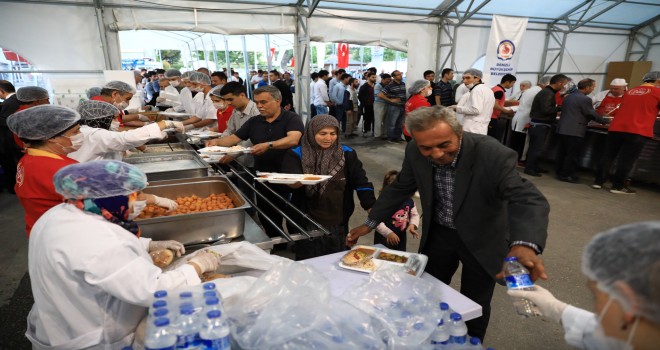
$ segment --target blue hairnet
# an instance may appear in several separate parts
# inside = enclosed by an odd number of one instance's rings
[[[31,102],[50,98],[47,90],[43,88],[36,86],[26,86],[19,88],[16,92],[16,97],[19,101],[24,102]]]
[[[208,85],[211,85],[211,81],[209,76],[203,73],[195,72],[191,74],[189,78],[191,82]]]
[[[129,93],[134,94],[135,92],[135,88],[128,84],[124,82],[115,80],[116,81],[110,81],[106,83],[103,87],[105,89],[117,90],[124,93]]]
[[[77,110],[80,115],[82,120],[96,119],[111,116],[117,116],[120,111],[113,105],[107,102],[90,100],[91,101],[81,101],[77,109]]]
[[[66,199],[89,199],[104,198],[122,195],[128,195],[132,193],[143,189],[148,185],[146,175],[136,167],[130,164],[119,161],[111,160],[101,160],[69,165],[59,170],[53,177],[53,182],[56,192],[60,194]]]
[[[168,69],[164,74],[165,77],[168,78],[181,77],[182,75],[182,74],[179,70],[175,69]]]
[[[60,134],[78,123],[81,118],[77,112],[67,107],[52,105],[39,105],[15,113],[8,117],[7,122],[9,129],[23,139],[32,140],[47,140]]]
[[[599,234],[592,239],[586,246],[582,256],[582,271],[590,279],[597,282],[598,288],[618,300],[627,311],[644,317],[660,325],[660,221],[648,221],[620,226]],[[621,283],[629,286],[634,292],[636,300],[631,300],[630,295],[621,290]]]
[[[102,88],[100,87],[93,87],[89,88],[86,94],[87,94],[88,99],[92,100],[91,99],[96,96],[100,96]]]
[[[414,81],[410,87],[408,88],[408,92],[409,96],[415,95],[421,92],[421,90],[429,86],[430,86],[430,82],[428,80],[422,79],[424,80],[418,80]]]

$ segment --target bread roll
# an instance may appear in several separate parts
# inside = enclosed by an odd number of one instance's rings
[[[167,249],[161,249],[163,250],[159,250],[151,252],[150,255],[155,265],[161,268],[164,268],[168,266],[173,262],[174,258],[174,254],[171,250]]]

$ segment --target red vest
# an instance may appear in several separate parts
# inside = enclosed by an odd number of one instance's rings
[[[596,108],[597,113],[603,116],[608,115],[614,117],[618,111],[618,108],[624,96],[619,97],[611,96],[608,94],[602,101],[597,109]]]
[[[506,98],[506,93],[504,89],[499,85],[496,85],[496,86],[492,88],[493,93],[500,91],[502,92],[502,96],[500,99],[496,99],[496,103],[501,107],[502,107],[503,109]],[[498,119],[500,114],[501,114],[501,111],[494,108],[492,114],[491,119]]]

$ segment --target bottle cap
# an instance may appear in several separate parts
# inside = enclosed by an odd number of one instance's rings
[[[474,345],[478,345],[482,343],[481,342],[479,338],[475,337],[471,337],[470,340],[470,344]]]
[[[159,291],[154,292],[154,297],[157,298],[162,298],[167,296],[168,295],[167,291],[163,290],[159,290]]]
[[[183,292],[181,293],[180,294],[180,298],[190,298],[192,297],[192,293],[190,292]]]
[[[216,292],[214,291],[205,291],[203,295],[206,298],[216,298],[217,296]]]
[[[444,311],[445,311],[449,309],[449,305],[447,303],[443,302],[442,302],[438,305],[440,305],[440,309]]]
[[[513,256],[505,258],[505,262],[507,262],[518,261],[517,257]]]
[[[451,320],[454,321],[458,321],[462,320],[462,316],[458,313],[452,313],[450,316]]]
[[[215,283],[211,282],[203,284],[203,289],[206,290],[214,290],[216,287]]]
[[[221,316],[221,312],[218,310],[214,310],[207,312],[207,317],[210,318],[219,318]]]
[[[159,317],[163,317],[167,315],[169,311],[167,308],[158,308],[154,313],[154,317],[159,318]]]
[[[168,303],[164,300],[156,300],[152,305],[152,307],[156,309],[157,308],[165,307],[167,304]]]
[[[158,318],[154,321],[154,325],[157,327],[161,327],[168,326],[170,323],[169,319],[165,317],[161,317],[163,318]]]
[[[442,319],[440,319],[440,323],[439,321],[438,326],[443,326],[444,324],[444,320]]]
[[[191,307],[184,307],[180,309],[181,313],[181,314],[186,315],[190,315],[194,313],[194,309]]]
[[[219,303],[219,299],[214,297],[212,298],[207,298],[205,301],[206,305],[217,305]]]

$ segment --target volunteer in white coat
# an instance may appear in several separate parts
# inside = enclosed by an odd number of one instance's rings
[[[198,93],[192,98],[191,111],[186,111],[194,116],[182,122],[184,123],[186,130],[201,129],[205,127],[211,127],[217,123],[216,113],[217,109],[214,107],[213,102],[210,98],[209,93],[212,90],[210,77],[203,73],[196,72],[191,74],[189,78],[190,82],[190,90]]]
[[[467,70],[463,73],[463,82],[470,91],[462,96],[457,104],[449,107],[455,110],[458,118],[462,121],[464,131],[486,135],[491,118],[492,113],[495,102],[493,91],[482,82],[483,73],[479,70],[471,68]]]
[[[177,108],[181,105],[180,94],[181,89],[182,91],[181,82],[181,72],[176,69],[170,69],[165,72],[164,78],[159,79],[159,83],[161,87],[160,93],[156,100],[158,106],[168,106],[172,108]],[[167,84],[160,83],[166,81],[167,81]],[[167,85],[164,88],[163,85]]]
[[[139,227],[133,220],[145,205],[136,200],[136,193],[147,185],[146,176],[138,168],[122,162],[102,160],[68,166],[58,171],[52,179],[56,189],[67,201],[52,208],[39,219],[33,229],[29,244],[28,261],[32,290],[35,302],[28,317],[27,337],[35,349],[119,349],[132,344],[136,327],[145,316],[154,291],[167,290],[200,283],[200,274],[217,270],[220,264],[218,255],[207,252],[199,253],[187,263],[172,271],[164,272],[153,264],[148,252],[168,248],[180,255],[185,252],[183,245],[175,241],[155,241],[140,237]]]
[[[519,104],[517,109],[512,119],[511,127],[513,132],[511,138],[511,146],[518,154],[518,160],[521,161],[525,159],[527,142],[527,125],[530,123],[531,119],[530,115],[532,103],[536,94],[549,84],[551,76],[543,76],[538,82],[536,86],[525,89],[520,96],[518,100]]]
[[[82,163],[94,160],[109,159],[122,160],[122,153],[132,148],[141,146],[151,140],[162,139],[167,136],[162,130],[169,128],[173,128],[180,132],[185,131],[182,122],[170,121],[162,121],[127,131],[119,132],[109,130],[113,119],[119,114],[119,110],[114,106],[108,103],[99,101],[81,101],[77,109],[81,117],[81,132],[84,136],[84,143],[77,151],[70,153],[69,157]]]
[[[588,286],[595,297],[595,313],[572,306],[558,300],[547,290],[536,285],[536,291],[508,291],[509,295],[528,299],[538,306],[545,318],[561,324],[564,329],[566,343],[581,349],[607,350],[622,349],[648,350],[657,349],[660,344],[660,221],[650,221],[620,226],[595,236],[585,248],[582,258],[582,271],[589,278]]]

